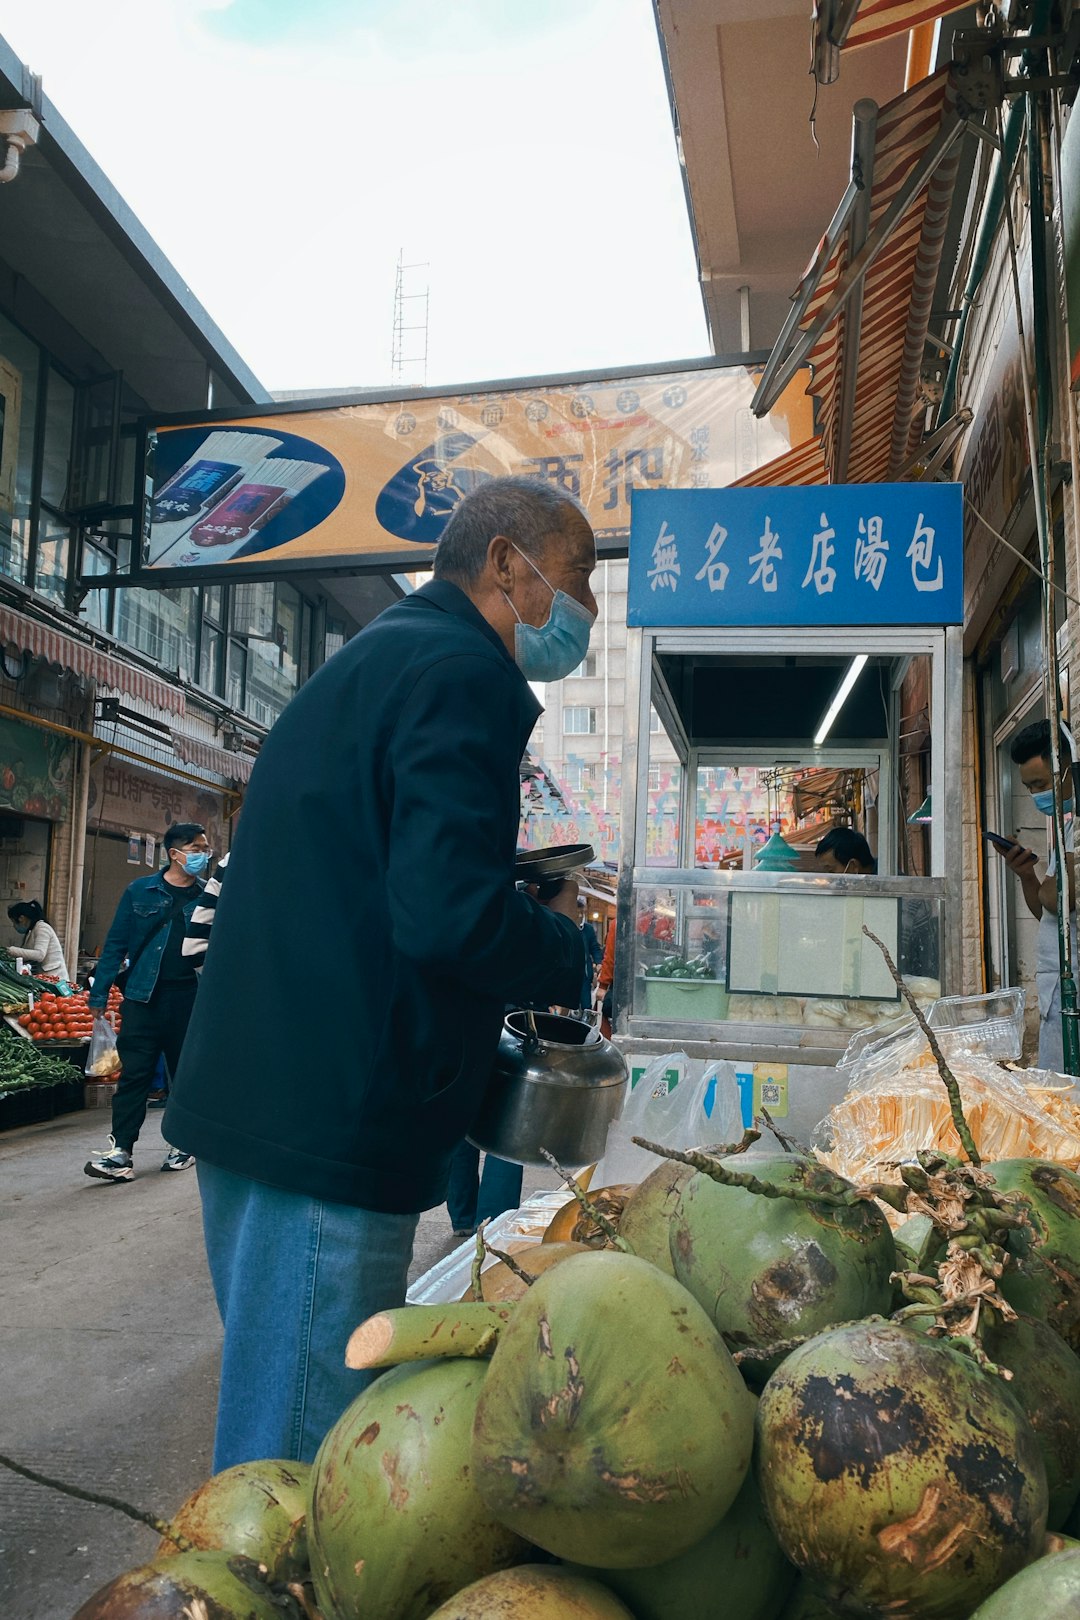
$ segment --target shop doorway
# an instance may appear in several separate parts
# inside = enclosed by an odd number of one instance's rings
[[[49,822],[0,811],[0,939],[15,944],[16,935],[6,916],[6,907],[15,900],[36,900],[47,909],[51,826]]]
[[[97,959],[124,890],[136,878],[149,875],[156,867],[156,850],[154,866],[145,865],[146,839],[142,837],[131,838],[96,830],[88,836],[80,935],[79,956]]]
[[[1027,908],[1019,883],[992,850],[983,847],[988,877],[987,888],[991,962],[994,979],[1002,985],[1023,988],[1027,993],[1026,1028],[1032,1041],[1037,1037],[1038,1011],[1035,993],[1035,971],[1039,922]],[[1030,795],[1020,782],[1019,768],[1013,763],[1010,750],[1017,733],[1042,715],[1041,693],[1033,693],[1019,715],[1015,715],[995,736],[995,766],[987,808],[987,825],[1034,850],[1044,866],[1049,854],[1048,818],[1037,811]]]

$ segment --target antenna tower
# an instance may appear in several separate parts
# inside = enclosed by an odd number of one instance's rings
[[[392,379],[395,387],[404,387],[410,384],[423,387],[427,378],[429,315],[429,262],[406,263],[401,249],[396,270],[392,357]]]

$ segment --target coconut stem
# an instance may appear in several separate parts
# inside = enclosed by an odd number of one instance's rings
[[[964,1115],[958,1083],[950,1069],[935,1035],[912,993],[900,974],[884,942],[864,924],[861,932],[880,949],[891,975],[925,1037],[948,1095],[952,1119],[961,1143],[971,1163],[978,1166],[982,1160]]]
[[[587,1194],[571,1173],[565,1170],[551,1153],[541,1147],[540,1151],[542,1155],[564,1182],[583,1210],[609,1240],[614,1248],[624,1253],[632,1253],[628,1244],[619,1235],[618,1230],[602,1211],[590,1201]]]
[[[763,1122],[782,1147],[785,1153],[806,1153],[807,1149],[794,1138],[788,1136],[776,1125],[767,1109],[762,1107],[758,1116]],[[744,1151],[744,1149],[737,1149],[734,1151]]]
[[[500,1330],[510,1319],[510,1306],[487,1302],[465,1303],[405,1306],[377,1314],[359,1326],[350,1337],[345,1354],[345,1366],[360,1370],[390,1367],[434,1357],[482,1358],[492,1353]]]
[[[635,1135],[632,1140],[637,1145],[660,1156],[686,1165],[724,1185],[738,1187],[756,1194],[771,1198],[786,1198],[794,1201],[821,1204],[838,1207],[850,1207],[859,1202],[865,1202],[870,1194],[854,1187],[837,1193],[827,1189],[813,1190],[799,1185],[781,1186],[762,1180],[751,1173],[730,1170],[717,1159],[696,1150],[679,1150],[666,1147]]]
[[[509,1253],[500,1250],[485,1242],[485,1247],[488,1253],[501,1262],[529,1288],[537,1281],[537,1274],[533,1274],[524,1269]]]
[[[470,1276],[470,1297],[473,1302],[483,1302],[482,1281],[482,1266],[486,1251],[486,1244],[484,1236],[484,1229],[487,1224],[487,1220],[480,1222],[475,1237],[475,1247]]]
[[[819,1334],[823,1330],[816,1330],[815,1332],[787,1340],[778,1341],[766,1346],[748,1346],[732,1352],[732,1359],[738,1366],[745,1361],[766,1361],[778,1356],[786,1356]],[[832,1332],[851,1327],[864,1326],[868,1323],[879,1323],[886,1320],[878,1314],[863,1318],[831,1325],[827,1331]]]
[[[297,1582],[287,1583],[286,1590],[299,1606],[306,1620],[323,1620],[323,1616],[313,1603],[303,1583]]]
[[[169,1523],[158,1516],[141,1510],[122,1500],[72,1485],[37,1471],[17,1462],[4,1454],[0,1454],[0,1465],[27,1479],[78,1500],[112,1509],[153,1530],[159,1535],[170,1540],[183,1552],[196,1550],[191,1542],[174,1531]]]

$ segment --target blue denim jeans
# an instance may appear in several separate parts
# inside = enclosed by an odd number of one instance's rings
[[[451,1165],[447,1204],[452,1226],[455,1231],[473,1231],[483,1220],[491,1219],[505,1211],[516,1209],[520,1203],[523,1177],[523,1167],[486,1153],[482,1177],[479,1173],[479,1150],[464,1140],[455,1152]]]
[[[354,1328],[373,1314],[403,1304],[418,1215],[384,1214],[322,1201],[253,1181],[200,1160],[197,1166],[208,1260],[224,1332],[213,1471],[264,1457],[311,1461],[325,1433],[377,1374],[350,1370],[344,1366],[345,1347]]]

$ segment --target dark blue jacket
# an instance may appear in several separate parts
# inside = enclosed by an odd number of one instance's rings
[[[170,914],[177,888],[165,882],[163,871],[132,881],[125,889],[103,946],[95,972],[89,1002],[92,1008],[106,1007],[109,990],[127,959],[134,962],[123,992],[126,999],[147,1003],[156,987],[169,930],[165,922]],[[202,893],[202,885],[196,881],[190,888],[188,901],[184,907],[185,923],[189,921]]]
[[[323,666],[290,703],[264,743],[247,791],[196,1002],[164,1125],[168,1140],[225,1169],[296,1192],[382,1211],[417,1212],[444,1200],[451,1154],[470,1126],[490,1075],[506,1002],[575,1002],[585,966],[580,930],[514,889],[514,863],[520,812],[519,763],[540,707],[496,633],[455,586],[436,581],[389,609]]]

